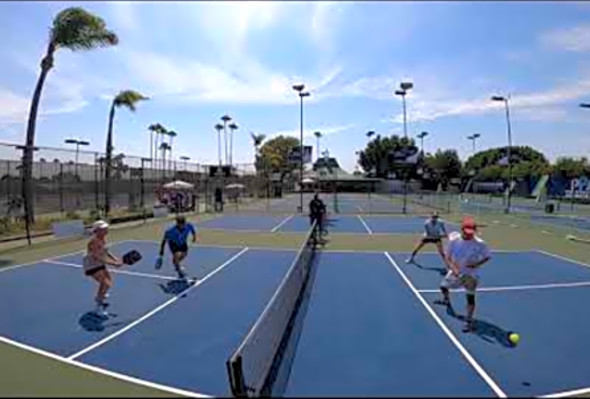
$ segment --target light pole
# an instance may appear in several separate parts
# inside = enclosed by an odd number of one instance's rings
[[[293,90],[297,91],[300,98],[300,160],[300,177],[299,181],[300,195],[300,201],[299,212],[303,212],[303,98],[310,96],[310,92],[304,92],[305,86],[304,84],[293,85]]]
[[[76,145],[75,158],[74,172],[75,176],[78,176],[78,163],[79,147],[82,146],[88,146],[90,143],[88,141],[76,139],[66,139],[64,142],[67,144],[74,144]]]
[[[230,130],[229,159],[230,168],[233,164],[233,139],[234,131],[239,129],[238,125],[234,122],[229,125]]]
[[[406,100],[405,100],[407,92],[413,88],[413,83],[411,82],[401,82],[400,85],[400,89],[395,91],[395,95],[401,96],[402,97],[403,109],[403,115],[404,133],[404,137],[408,138],[407,137],[407,127],[406,104]]]
[[[511,197],[512,169],[511,162],[511,151],[512,143],[511,130],[509,110],[509,97],[499,96],[492,96],[491,99],[493,101],[504,102],[505,106],[507,124],[508,144],[507,158],[509,176],[508,181],[508,186],[507,203],[505,213],[510,213]]]
[[[225,158],[225,164],[229,163],[228,162],[228,152],[227,133],[227,123],[233,119],[228,115],[224,115],[220,118],[223,122],[224,138]]]
[[[424,131],[417,135],[417,136],[421,141],[421,150],[423,157],[424,155],[424,139],[429,133],[425,131]]]
[[[190,157],[186,156],[181,156],[180,158],[183,162],[184,160],[184,169],[186,173],[187,170],[187,161],[190,160]]]
[[[468,139],[472,141],[473,153],[474,155],[476,151],[476,141],[481,135],[477,133],[467,137]]]

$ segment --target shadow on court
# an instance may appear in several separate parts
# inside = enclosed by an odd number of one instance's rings
[[[510,341],[508,337],[512,331],[503,328],[486,320],[476,318],[474,321],[473,330],[467,333],[472,334],[477,336],[488,343],[501,345],[507,348],[514,348],[515,346]],[[457,313],[452,306],[447,306],[446,311],[447,315],[461,321],[465,321],[465,316]]]
[[[93,311],[89,311],[82,315],[79,320],[79,324],[84,330],[92,332],[101,332],[108,328],[117,327],[126,323],[122,321],[114,322],[110,322],[112,317],[116,317],[115,315],[111,315],[111,317],[104,317],[97,314]]]
[[[447,272],[447,269],[443,267],[429,267],[422,265],[414,260],[411,264],[412,264],[419,268],[420,269],[428,271],[433,271],[438,273],[442,276],[445,276]]]
[[[182,293],[186,290],[192,285],[190,282],[183,280],[172,280],[164,284],[164,283],[157,284],[162,290],[165,294],[174,295],[178,295]]]

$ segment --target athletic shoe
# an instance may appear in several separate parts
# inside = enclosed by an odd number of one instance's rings
[[[473,320],[468,320],[463,327],[462,332],[467,333],[475,331],[475,328]]]
[[[441,305],[449,307],[451,306],[450,300],[444,299],[439,299],[434,301],[434,304],[439,305]]]
[[[412,263],[414,262],[414,258],[413,257],[409,257],[411,258],[406,259],[405,263],[408,264]]]
[[[187,280],[187,276],[185,268],[181,266],[179,266],[176,271],[177,271],[179,278],[183,280]]]

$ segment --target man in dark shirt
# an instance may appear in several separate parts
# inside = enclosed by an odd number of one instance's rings
[[[322,200],[320,199],[318,194],[316,193],[313,199],[309,202],[310,219],[310,223],[316,222],[319,229],[320,235],[325,232],[325,224],[324,224],[326,213],[326,207]]]
[[[223,196],[221,188],[217,187],[215,190],[214,196],[215,198],[215,211],[218,212],[223,212]]]

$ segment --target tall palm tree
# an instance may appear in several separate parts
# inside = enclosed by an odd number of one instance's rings
[[[221,132],[224,128],[224,126],[222,124],[218,123],[213,127],[217,130],[218,136],[218,155],[219,165],[221,166],[222,163],[221,158]]]
[[[255,148],[255,153],[258,154],[260,147],[263,141],[265,140],[266,136],[263,134],[256,134],[252,132],[251,135],[252,140]]]
[[[170,144],[165,142],[162,142],[159,147],[159,148],[162,153],[162,166],[163,164],[162,171],[162,180],[163,182],[165,178],[166,152],[171,150]]]
[[[112,102],[109,116],[106,149],[105,189],[105,217],[108,216],[110,209],[110,189],[111,183],[110,178],[112,165],[111,158],[112,160],[113,140],[113,125],[115,114],[115,110],[120,107],[125,107],[133,112],[136,108],[136,104],[140,101],[149,99],[140,93],[132,90],[124,90],[115,96]]]
[[[238,125],[234,122],[228,126],[230,129],[230,138],[229,161],[230,167],[233,163],[233,132],[238,129]]]
[[[252,132],[250,133],[255,150],[255,164],[256,174],[258,175],[259,171],[259,167],[262,166],[263,170],[263,176],[266,175],[266,163],[264,159],[262,159],[260,152],[260,147],[265,139],[267,137],[263,134],[256,134]],[[268,184],[267,186],[267,199],[268,197]],[[262,165],[259,164],[262,163]]]
[[[173,142],[174,139],[178,134],[174,131],[171,130],[167,132],[167,136],[168,136],[170,140],[169,145],[169,151],[170,153],[169,160],[170,166],[169,164],[169,169],[172,170],[172,166],[173,158],[172,156]]]
[[[151,170],[157,170],[158,146],[157,146],[159,135],[164,133],[167,130],[159,123],[149,125],[148,130],[150,130],[150,148]],[[155,142],[154,139],[154,133],[155,135]]]
[[[157,139],[157,135],[161,133],[164,129],[162,125],[160,123],[156,123],[149,126],[148,129],[150,132],[150,159],[154,159],[155,154],[154,153],[154,134],[156,135],[156,139]]]
[[[317,157],[316,161],[319,160],[320,156],[320,139],[322,136],[321,132],[315,130],[314,135],[317,139]]]
[[[228,115],[224,115],[220,118],[223,122],[224,135],[225,153],[225,162],[227,165],[228,161],[228,157],[227,128],[227,123],[233,119]]]
[[[57,14],[53,21],[53,25],[50,31],[49,40],[45,55],[41,62],[41,71],[36,84],[32,99],[28,118],[26,142],[25,150],[23,154],[23,163],[25,167],[24,175],[23,196],[25,200],[26,223],[34,222],[34,212],[32,199],[32,166],[35,136],[36,122],[43,86],[49,72],[54,65],[54,57],[57,50],[63,48],[73,51],[91,50],[100,47],[112,46],[118,44],[118,38],[116,34],[106,28],[106,24],[103,19],[90,13],[79,7],[71,7],[63,10]]]

